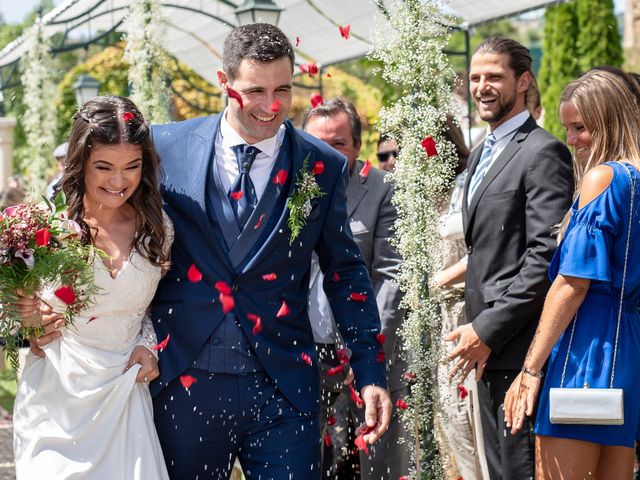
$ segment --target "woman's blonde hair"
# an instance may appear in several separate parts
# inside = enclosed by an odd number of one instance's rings
[[[586,173],[596,166],[609,161],[625,161],[631,163],[636,169],[640,169],[640,110],[635,96],[620,77],[605,71],[592,70],[567,85],[560,98],[560,104],[570,104],[575,107],[582,119],[584,127],[591,135],[591,146],[589,156],[585,164],[581,164],[574,159],[573,166],[576,188],[574,198],[580,191],[582,181]],[[566,228],[571,214],[569,210],[562,223],[560,229],[561,234]]]

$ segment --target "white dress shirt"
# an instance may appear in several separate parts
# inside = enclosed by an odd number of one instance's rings
[[[233,128],[226,119],[226,110],[222,117],[220,127],[215,140],[215,161],[224,189],[228,191],[239,174],[239,170],[235,153],[231,148],[238,145],[248,144]],[[271,172],[274,166],[284,139],[285,129],[284,123],[274,136],[251,145],[261,150],[253,163],[249,175],[254,186],[257,200],[259,201],[270,179]]]

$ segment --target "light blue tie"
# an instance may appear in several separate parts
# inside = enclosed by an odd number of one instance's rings
[[[470,186],[468,191],[467,200],[468,204],[470,204],[474,194],[485,176],[491,164],[492,158],[492,149],[496,141],[495,134],[491,133],[486,136],[482,153],[480,159],[473,175],[470,181]]]

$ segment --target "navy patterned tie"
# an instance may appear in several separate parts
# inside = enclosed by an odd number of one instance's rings
[[[496,141],[495,134],[491,133],[486,136],[481,157],[470,181],[470,186],[468,191],[467,200],[468,204],[470,204],[474,194],[485,176],[491,164],[492,156],[492,149]]]
[[[235,153],[238,165],[239,173],[229,191],[228,196],[235,214],[238,225],[242,230],[257,203],[257,199],[254,186],[249,174],[252,165],[257,155],[260,151],[258,148],[244,144],[231,147]]]

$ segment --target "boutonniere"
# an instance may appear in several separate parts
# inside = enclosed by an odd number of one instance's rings
[[[317,182],[315,176],[321,174],[324,170],[324,164],[320,161],[315,162],[313,166],[313,170],[309,170],[307,163],[309,157],[307,156],[304,160],[301,168],[296,179],[294,191],[287,203],[290,213],[287,224],[291,231],[290,244],[296,239],[305,225],[308,217],[312,209],[311,200],[323,197],[326,193],[322,191]]]

